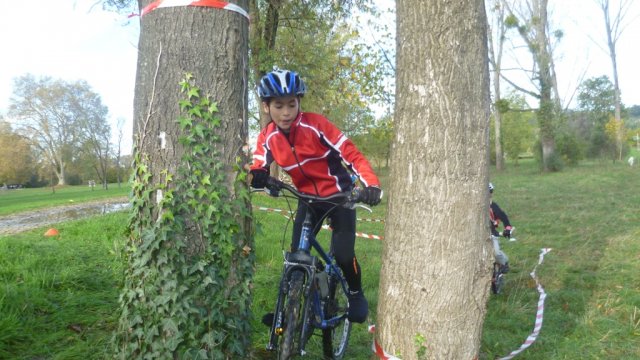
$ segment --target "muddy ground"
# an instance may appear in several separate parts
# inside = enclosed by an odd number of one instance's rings
[[[105,199],[96,201],[73,204],[62,205],[44,209],[32,210],[4,216],[0,216],[0,235],[8,235],[51,225],[61,222],[66,221],[79,219],[126,209],[129,205],[128,201],[126,197],[121,198]]]

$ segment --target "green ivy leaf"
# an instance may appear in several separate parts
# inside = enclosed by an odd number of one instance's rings
[[[203,117],[202,116],[200,107],[195,107],[191,109],[188,112],[189,115],[195,116],[199,118]]]
[[[246,358],[246,344],[230,335],[228,329],[244,330],[235,315],[249,311],[247,304],[253,257],[238,257],[240,244],[252,246],[251,239],[242,234],[242,227],[238,221],[244,221],[251,216],[248,187],[242,182],[246,175],[237,159],[233,168],[238,174],[233,185],[234,197],[228,192],[225,165],[214,145],[221,140],[216,131],[222,122],[214,115],[218,110],[217,105],[207,97],[200,97],[200,90],[192,84],[193,74],[187,74],[179,86],[187,98],[178,102],[182,115],[176,119],[180,129],[179,140],[184,149],[180,164],[171,173],[165,168],[155,180],[147,166],[148,158],[134,150],[134,173],[132,177],[132,209],[129,228],[131,240],[126,247],[129,260],[123,293],[120,297],[122,312],[118,331],[119,337],[118,358],[139,358],[143,351],[145,356],[170,359],[175,357],[178,352],[191,358]],[[154,205],[151,201],[156,189],[163,189],[160,222],[154,219]],[[201,255],[189,253],[185,249],[195,236],[205,247]],[[218,291],[229,282],[232,275],[243,283],[228,291]],[[207,353],[202,347],[205,337],[211,350],[215,347],[224,348],[224,352]],[[201,231],[194,234],[185,230],[195,223],[199,224]],[[191,320],[195,317],[201,321],[196,323]],[[202,326],[202,321],[207,323],[208,328]]]
[[[200,98],[199,89],[195,87],[193,87],[188,90],[187,96],[189,99],[194,98]]]
[[[201,184],[204,185],[211,185],[210,179],[210,175],[209,174],[205,174],[200,181]]]
[[[166,209],[165,208],[162,214],[162,219],[165,220],[173,221],[174,220],[174,216],[172,212],[170,210]]]

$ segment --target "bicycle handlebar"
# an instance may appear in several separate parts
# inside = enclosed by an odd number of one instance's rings
[[[515,227],[512,227],[510,231],[510,235],[508,237],[504,235],[504,231],[502,231],[498,232],[498,237],[503,237],[509,239],[511,241],[515,241],[515,238],[513,236],[515,231]]]
[[[277,197],[277,191],[284,189],[288,191],[296,197],[307,201],[328,202],[354,203],[362,202],[362,192],[360,188],[355,188],[350,192],[346,192],[338,193],[325,197],[302,193],[292,186],[270,176],[267,180],[267,186],[264,188],[276,192],[276,195],[269,194]]]

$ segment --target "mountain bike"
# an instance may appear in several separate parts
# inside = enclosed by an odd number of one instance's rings
[[[278,360],[286,360],[307,354],[305,348],[311,336],[318,330],[322,338],[322,351],[325,359],[343,359],[347,347],[352,325],[347,318],[348,308],[348,287],[345,279],[333,256],[332,247],[327,253],[316,239],[312,223],[311,211],[307,211],[303,224],[298,249],[285,253],[282,274],[279,285],[275,309],[271,323],[267,350],[276,351]],[[339,206],[354,207],[360,200],[360,193],[359,189],[326,197],[321,197],[299,193],[294,187],[273,178],[268,179],[266,190],[272,196],[290,196],[302,200],[301,204],[316,202],[326,202]],[[317,256],[310,253],[312,248],[316,250]],[[328,215],[323,213],[322,220]]]
[[[504,266],[497,262],[494,262],[493,266],[493,270],[491,282],[491,290],[493,294],[500,294],[504,286],[505,277],[504,276],[506,272]],[[515,241],[515,238],[510,237],[510,241]],[[511,231],[511,235],[515,231],[515,227]],[[498,234],[504,237],[504,232]],[[491,235],[492,237],[495,235]]]

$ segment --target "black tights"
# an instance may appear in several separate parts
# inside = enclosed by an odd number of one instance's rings
[[[361,289],[361,271],[355,255],[355,249],[356,211],[353,209],[348,209],[341,206],[333,208],[327,217],[330,219],[330,225],[333,230],[331,239],[334,258],[341,269],[350,289],[354,291]],[[299,200],[293,229],[292,244],[292,249],[297,249],[299,242],[300,234],[307,210],[311,209],[313,229],[316,229],[316,233],[320,230],[319,217],[336,205],[325,203],[315,203],[311,205]]]

